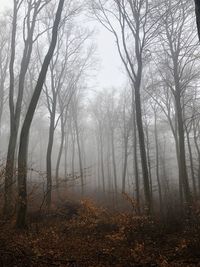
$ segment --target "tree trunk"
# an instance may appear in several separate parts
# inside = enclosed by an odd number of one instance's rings
[[[144,134],[142,118],[141,102],[140,93],[140,87],[141,79],[140,77],[139,81],[136,81],[134,86],[135,96],[136,120],[137,124],[138,134],[140,149],[141,161],[143,177],[144,189],[145,202],[147,209],[147,213],[151,213],[152,211],[152,203],[151,196],[149,179],[148,166],[146,153],[145,144]]]
[[[55,120],[55,112],[56,112],[55,108],[55,104],[54,102],[52,109],[50,121],[49,134],[47,150],[46,159],[46,165],[47,179],[46,196],[46,205],[48,210],[50,209],[51,205],[52,185],[52,163],[51,161],[53,145],[54,137],[55,128],[54,130]]]
[[[156,156],[156,175],[158,187],[159,198],[160,212],[162,215],[162,207],[163,209],[162,205],[163,201],[162,200],[162,194],[160,178],[160,174],[159,169],[160,169],[159,164],[160,166],[159,155],[159,149],[158,138],[157,121],[157,113],[155,109],[154,111],[154,119],[155,117],[154,124],[154,128],[155,140]]]
[[[105,194],[105,180],[104,167],[104,163],[103,148],[103,142],[102,138],[103,140],[101,128],[100,126],[100,133],[99,131],[100,137],[100,152],[101,156],[100,154],[101,160],[101,169],[102,179],[103,191]]]
[[[179,144],[179,161],[180,165],[179,172],[179,180],[183,187],[184,195],[187,206],[189,206],[191,203],[191,196],[188,179],[186,163],[185,150],[185,141],[184,130],[182,114],[182,110],[180,101],[180,97],[178,93],[175,96],[176,107],[178,124],[178,128]]]
[[[16,144],[14,140],[13,136],[16,136],[15,128],[14,111],[14,105],[13,101],[14,93],[14,84],[15,80],[14,73],[15,51],[16,47],[16,42],[17,20],[18,8],[16,0],[15,2],[14,0],[13,16],[12,25],[11,46],[11,56],[9,66],[10,81],[9,82],[9,99],[10,121],[10,136],[7,155],[5,173],[5,184],[4,203],[4,207],[3,211],[5,216],[10,216],[10,215],[12,211],[12,188],[13,180],[14,164],[14,160],[15,148]]]
[[[80,145],[79,132],[77,120],[77,119],[76,117],[74,122],[75,124],[76,137],[77,141],[78,152],[79,160],[79,161],[80,179],[81,177],[81,191],[83,197],[84,191],[84,180],[83,167],[82,160],[81,149]]]
[[[61,159],[64,145],[65,133],[64,129],[65,127],[63,118],[61,115],[61,140],[59,150],[56,166],[56,174],[55,172],[56,180],[56,187],[58,190],[59,186],[59,172]]]
[[[200,4],[199,0],[195,0],[195,9],[196,17],[197,27],[199,39],[200,41]]]
[[[147,162],[148,166],[149,178],[149,184],[151,196],[151,199],[153,199],[153,185],[152,181],[151,168],[151,163],[150,152],[150,148],[149,133],[148,124],[147,122],[145,126],[146,140],[146,146]]]
[[[124,162],[123,166],[122,181],[122,193],[125,193],[126,187],[126,178],[127,170],[128,154],[128,137],[126,136],[124,136]]]
[[[116,164],[115,155],[115,151],[114,136],[114,131],[115,130],[111,129],[111,142],[112,158],[113,171],[114,179],[114,186],[115,194],[117,197],[117,175]]]
[[[137,210],[137,211],[140,215],[140,189],[139,178],[138,163],[137,146],[137,130],[135,114],[135,110],[134,105],[132,110],[133,114],[133,157],[134,155],[133,165],[135,178],[136,192]],[[134,100],[133,98],[133,102],[134,104]]]
[[[194,170],[193,158],[192,154],[192,150],[191,146],[189,132],[187,128],[186,130],[187,142],[188,146],[189,156],[190,164],[191,174],[193,189],[194,196],[196,199],[197,195],[196,184],[196,180]]]
[[[68,154],[67,156],[68,148],[69,136],[68,131],[66,135],[65,133],[65,139],[64,137],[65,141],[65,148],[64,159],[65,157],[64,162],[64,166],[65,164],[64,169],[65,175],[65,179],[67,179],[67,173],[68,175],[67,170],[67,158]],[[65,127],[66,129],[66,126]]]

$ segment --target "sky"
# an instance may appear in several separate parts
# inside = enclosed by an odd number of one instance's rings
[[[114,87],[118,88],[122,86],[126,80],[124,70],[119,56],[117,50],[114,39],[111,33],[110,33],[102,26],[98,23],[90,22],[92,27],[94,26],[95,30],[95,34],[94,38],[97,48],[96,55],[97,53],[97,58],[99,62],[99,66],[94,76],[90,82],[90,85],[94,86],[94,89],[100,91],[98,90]],[[4,10],[7,7],[12,7],[12,0],[0,0],[0,12]]]

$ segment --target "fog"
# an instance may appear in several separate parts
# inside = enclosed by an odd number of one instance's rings
[[[36,267],[41,266],[195,266],[200,262],[199,216],[200,180],[200,9],[198,1],[174,0],[108,0],[15,0],[7,2],[0,0],[0,200],[0,266]]]
[[[183,140],[188,186],[197,193],[198,175],[198,118],[192,119],[198,111],[198,48],[195,20],[191,13],[191,3],[181,10],[175,5],[170,9],[175,10],[176,21],[162,21],[162,12],[170,12],[167,1],[161,4],[161,11],[156,5],[152,8],[155,19],[149,18],[148,24],[144,25],[150,35],[146,37],[145,29],[140,29],[139,39],[134,39],[133,30],[129,24],[124,28],[124,33],[120,33],[120,21],[112,13],[105,15],[98,4],[88,3],[86,7],[81,6],[81,2],[73,2],[67,1],[63,16],[65,19],[59,30],[57,44],[34,114],[30,132],[27,159],[27,181],[46,183],[45,179],[41,181],[40,173],[48,175],[52,186],[58,186],[59,180],[67,182],[62,186],[66,189],[69,178],[70,187],[87,195],[90,191],[101,192],[117,195],[122,191],[144,201],[145,184],[148,180],[152,197],[156,199],[167,190],[169,194],[179,189],[180,169],[178,172],[180,127],[184,128],[185,136]],[[1,118],[1,150],[2,164],[8,165],[8,147],[12,140],[9,125],[12,119],[9,115],[12,101],[14,109],[13,116],[16,128],[13,134],[17,138],[13,165],[17,170],[17,165],[20,141],[20,132],[33,92],[51,36],[51,27],[54,17],[53,8],[55,3],[42,5],[37,15],[39,19],[34,25],[27,19],[28,3],[22,1],[19,5],[15,42],[15,55],[10,50],[12,27],[12,3],[2,3],[1,44],[2,113]],[[182,88],[179,95],[181,118],[177,117],[175,92],[177,84]],[[13,74],[14,78],[13,97],[9,91],[11,85],[10,74],[10,56],[14,56]],[[137,101],[141,102],[142,117],[138,118],[138,112]],[[177,40],[170,39],[168,35],[179,34]],[[32,34],[30,44],[22,39]],[[143,42],[143,46],[136,50],[137,42]],[[141,80],[139,87],[135,89],[137,79]],[[146,151],[141,162],[141,157],[144,147]],[[184,11],[188,13],[189,20],[184,17]],[[35,11],[31,6],[29,17]],[[138,89],[141,98],[136,101]],[[175,71],[179,72],[177,80],[175,80]],[[189,37],[184,42],[183,38],[189,33]],[[165,23],[171,32],[165,31]],[[33,26],[33,32],[29,33],[29,27]],[[24,53],[29,48],[29,56]],[[148,178],[144,176],[148,170]],[[178,53],[176,59],[173,53]],[[182,127],[178,124],[182,120]],[[19,105],[16,110],[17,100]],[[192,46],[191,50],[186,46]]]
[[[174,217],[179,223],[183,217],[189,222],[198,209],[200,192],[200,132],[199,107],[200,51],[198,31],[198,3],[191,1],[182,0],[142,1],[62,0],[58,1],[28,0],[15,0],[7,2],[0,0],[0,121],[1,201],[2,217],[15,225],[19,229],[24,229],[29,225],[29,221],[38,211],[45,216],[56,213],[61,206],[70,210],[74,204],[78,210],[86,198],[113,212],[119,212],[123,222],[123,212],[130,212],[127,218],[158,218],[166,223]],[[96,217],[101,213],[95,213],[96,205],[86,202],[83,211],[93,211]],[[115,266],[130,266],[125,262]],[[78,223],[75,218],[71,225]],[[110,217],[115,221],[116,217]]]

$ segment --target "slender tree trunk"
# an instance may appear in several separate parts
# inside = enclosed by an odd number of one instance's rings
[[[97,166],[98,180],[98,190],[100,193],[101,185],[101,178],[100,171],[101,167],[100,160],[101,162],[100,149],[100,144],[98,134],[96,138],[97,140]]]
[[[68,154],[67,156],[68,149],[69,135],[67,131],[67,135],[65,132],[65,139],[64,137],[65,141],[65,148],[64,159],[65,157],[64,162],[64,166],[65,164],[64,169],[65,175],[65,179],[67,179],[67,165],[68,161],[67,163],[67,158]],[[66,129],[66,126],[65,127]]]
[[[197,27],[199,39],[200,41],[200,4],[199,0],[195,0],[195,9],[196,17]]]
[[[71,166],[72,172],[71,170],[72,174],[72,177],[74,180],[75,176],[75,138],[73,130],[73,128],[71,128],[71,135],[72,149],[72,157]]]
[[[48,144],[47,148],[46,161],[47,182],[46,193],[46,205],[48,210],[50,209],[51,205],[52,185],[52,161],[51,156],[52,158],[52,153],[54,137],[55,127],[54,129],[55,123],[55,112],[56,112],[55,108],[55,104],[54,102],[52,109],[50,121],[49,134]]]
[[[18,134],[17,133],[15,128],[14,111],[14,104],[13,100],[14,94],[14,84],[15,80],[14,73],[15,51],[16,47],[16,40],[17,22],[18,6],[16,1],[14,1],[13,15],[12,26],[11,47],[11,56],[9,66],[10,81],[9,82],[9,99],[10,121],[10,136],[7,155],[5,173],[5,184],[4,203],[4,207],[3,211],[5,216],[10,216],[10,215],[12,211],[12,188],[13,180],[14,164],[14,160],[15,148],[16,144],[14,139],[13,136]]]
[[[81,191],[83,197],[84,191],[84,180],[83,167],[82,160],[81,149],[80,144],[79,131],[78,126],[77,119],[76,117],[74,122],[75,126],[76,135],[77,143],[78,150],[79,162],[79,168],[80,172],[81,184]]]
[[[146,138],[146,147],[147,161],[148,165],[149,177],[149,184],[151,196],[152,200],[153,198],[153,185],[152,181],[151,168],[151,163],[150,152],[150,148],[149,133],[148,124],[147,122],[145,126]]]
[[[61,140],[59,150],[56,166],[56,174],[55,172],[56,180],[56,187],[58,190],[59,186],[59,172],[61,159],[63,151],[65,138],[65,130],[64,132],[65,127],[64,122],[62,116],[61,117]]]
[[[126,136],[124,136],[124,162],[123,166],[122,181],[122,193],[125,193],[126,189],[126,178],[127,170],[128,154],[128,137]]]
[[[191,145],[190,140],[189,132],[187,128],[186,130],[187,142],[188,146],[189,156],[190,164],[191,174],[193,189],[194,196],[196,199],[197,195],[196,180],[194,170],[193,158]]]
[[[163,207],[161,206],[163,206],[162,203],[163,205],[162,194],[160,178],[160,171],[159,173],[160,168],[159,153],[159,147],[158,138],[157,121],[157,113],[155,109],[154,111],[154,128],[155,140],[156,156],[156,175],[158,187],[159,198],[160,212],[162,214]]]
[[[198,159],[198,173],[197,177],[198,181],[198,193],[200,193],[200,151],[197,139],[197,135],[195,125],[193,125],[194,135],[194,142],[197,153]]]
[[[101,171],[102,179],[103,191],[105,194],[105,180],[104,167],[104,163],[103,148],[103,140],[102,133],[101,128],[99,133],[100,135],[100,152],[101,156],[100,154],[101,160]]]
[[[114,131],[115,130],[111,129],[111,142],[112,158],[113,171],[114,179],[114,186],[115,194],[117,197],[117,175],[116,164],[115,155],[115,151],[114,136]]]
[[[185,150],[185,141],[184,130],[182,114],[182,110],[180,100],[180,96],[176,94],[175,97],[177,114],[178,126],[179,145],[179,155],[180,159],[179,164],[180,162],[179,175],[179,179],[183,187],[184,195],[187,206],[191,204],[192,198],[191,200],[191,195],[189,185],[187,171],[186,163]]]
[[[135,96],[136,119],[137,125],[139,142],[141,159],[142,171],[143,175],[144,191],[145,199],[145,203],[147,207],[147,213],[151,213],[152,211],[152,202],[150,188],[149,176],[148,169],[147,157],[146,155],[145,142],[143,126],[142,115],[141,104],[140,91],[141,77],[136,81],[134,86]]]
[[[137,211],[140,215],[140,189],[139,178],[138,163],[137,146],[137,127],[136,125],[135,110],[133,105],[133,111],[132,109],[133,115],[133,157],[134,155],[133,164],[135,178],[136,192],[137,209]],[[134,100],[133,98],[133,102],[134,104]]]

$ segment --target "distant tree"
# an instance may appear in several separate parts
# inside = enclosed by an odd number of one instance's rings
[[[141,91],[143,74],[145,63],[148,57],[150,44],[155,35],[155,27],[154,29],[155,22],[152,23],[151,19],[154,11],[154,7],[152,1],[146,0],[133,1],[127,0],[119,0],[107,1],[98,0],[94,1],[91,1],[92,10],[98,20],[108,31],[112,33],[115,39],[118,51],[131,83],[132,93],[134,95],[135,105],[132,103],[136,111],[135,115],[137,127],[142,169],[145,201],[145,204],[149,213],[152,209],[152,203],[149,176],[148,165],[146,151],[143,121],[142,110]]]

